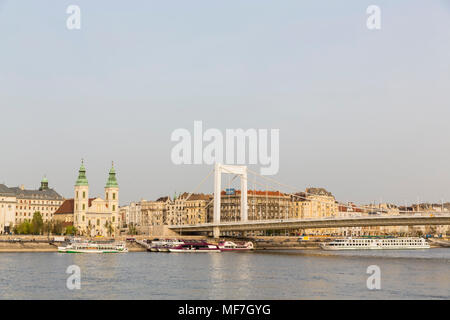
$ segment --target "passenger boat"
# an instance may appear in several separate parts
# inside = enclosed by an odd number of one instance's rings
[[[254,246],[252,242],[247,242],[243,244],[236,244],[235,242],[229,241],[223,241],[219,242],[218,246],[221,251],[246,251],[253,250],[254,248]]]
[[[72,242],[66,246],[62,246],[58,247],[58,252],[65,253],[123,253],[128,252],[128,250],[123,242],[96,243],[96,242],[85,241],[83,242]]]
[[[210,244],[206,242],[184,242],[184,243],[174,247],[170,248],[169,249],[170,252],[183,252],[196,253],[221,252],[221,251],[217,245]]]
[[[169,252],[169,248],[175,247],[184,243],[184,241],[175,239],[174,240],[170,239],[165,239],[167,240],[160,240],[152,241],[151,246],[150,244],[149,250],[152,252]]]
[[[159,246],[157,249],[158,252],[169,252],[169,248],[173,247],[171,246],[173,245],[162,245],[164,246]]]
[[[430,248],[430,246],[425,239],[421,238],[413,237],[406,237],[404,238],[385,238],[381,239],[373,238],[353,238],[339,239],[326,243],[320,245],[323,250],[377,250],[390,249],[394,250],[411,249],[426,249]]]

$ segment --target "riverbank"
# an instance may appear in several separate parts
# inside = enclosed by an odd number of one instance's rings
[[[23,242],[0,242],[0,252],[56,252],[57,250],[57,245],[56,245],[49,243],[43,243]]]
[[[0,242],[0,253],[9,253],[32,252],[58,252],[58,247],[62,243],[48,242],[19,241],[14,242]],[[130,252],[144,252],[147,250],[135,243],[127,243],[127,247]]]
[[[48,237],[40,236],[19,236],[17,237],[0,237],[0,253],[29,252],[57,252],[61,242],[52,242]],[[320,244],[331,239],[318,239],[299,241],[297,237],[263,237],[256,239],[245,239],[245,241],[251,241],[254,243],[256,251],[265,250],[316,250],[320,249]],[[126,241],[126,237],[122,237],[115,240],[125,241],[129,252],[146,252],[146,248],[144,248],[134,241]],[[430,239],[429,243],[431,248],[449,247],[450,242],[444,240],[434,241]],[[211,239],[207,239],[208,242],[213,243],[217,243],[217,240]],[[244,240],[243,239],[230,239],[228,240],[240,242]],[[188,238],[202,239],[206,239],[204,238],[196,236]]]

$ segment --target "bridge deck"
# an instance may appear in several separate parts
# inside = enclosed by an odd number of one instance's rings
[[[350,227],[381,226],[403,226],[426,225],[450,225],[450,214],[448,215],[419,215],[397,216],[380,216],[368,217],[336,218],[314,219],[289,219],[267,220],[256,220],[244,222],[239,221],[235,222],[224,222],[217,224],[211,223],[195,225],[173,225],[167,226],[174,231],[183,231],[202,232],[213,231],[213,228],[218,228],[222,231],[255,231],[264,230],[297,229],[335,228]]]

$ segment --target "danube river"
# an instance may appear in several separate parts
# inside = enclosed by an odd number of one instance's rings
[[[319,250],[270,252],[188,254],[160,253],[92,254],[29,253],[0,253],[0,299],[7,299],[450,299],[450,249],[436,249],[409,251],[373,251],[329,252]],[[369,265],[378,265],[381,270],[381,290],[367,290],[366,280],[370,276],[366,271]],[[81,271],[81,289],[67,290],[66,283],[69,276],[65,271],[69,265],[78,265]]]

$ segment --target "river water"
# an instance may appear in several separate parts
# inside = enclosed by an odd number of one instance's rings
[[[316,250],[280,251],[275,252],[265,251],[242,253],[210,253],[206,254],[172,253],[151,253],[141,252],[121,254],[73,254],[51,253],[0,253],[0,299],[7,299],[450,299],[450,249],[438,249],[403,251],[363,251],[333,252]],[[381,290],[368,290],[366,283],[369,276],[366,272],[369,265],[378,265],[381,271]],[[81,289],[68,290],[66,284],[69,275],[65,270],[71,265],[79,265],[81,273]]]

